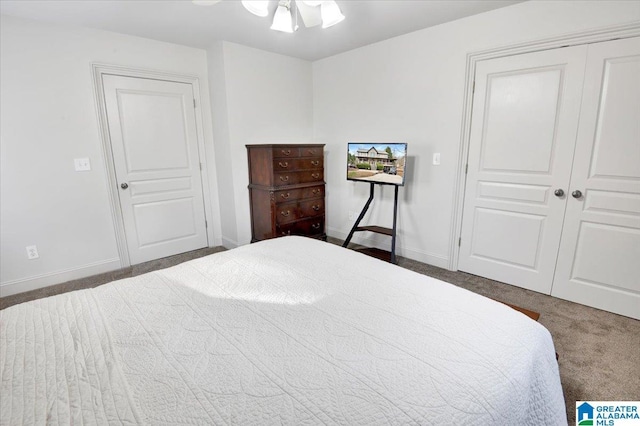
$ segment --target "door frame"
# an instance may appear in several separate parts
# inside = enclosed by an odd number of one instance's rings
[[[560,48],[579,45],[640,36],[640,23],[635,22],[628,24],[618,25],[571,33],[559,36],[472,52],[467,54],[465,74],[465,89],[463,102],[462,125],[454,185],[454,194],[452,206],[452,213],[453,219],[450,232],[449,259],[448,270],[457,271],[460,251],[460,240],[463,218],[463,207],[466,188],[466,167],[468,160],[475,79],[476,66],[479,61]]]
[[[107,175],[109,201],[114,227],[116,242],[122,268],[131,266],[130,256],[128,250],[116,175],[106,109],[104,89],[102,83],[102,75],[114,75],[126,77],[141,78],[191,84],[196,108],[195,114],[197,143],[200,166],[200,176],[202,187],[202,195],[204,203],[207,241],[208,247],[214,242],[211,198],[204,195],[211,193],[209,182],[204,141],[204,132],[199,81],[198,77],[194,76],[175,74],[159,71],[139,69],[99,63],[91,63],[93,85],[97,110],[98,127],[103,150],[103,159]]]

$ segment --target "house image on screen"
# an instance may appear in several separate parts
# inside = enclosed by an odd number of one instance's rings
[[[593,425],[593,415],[594,407],[586,402],[577,407],[578,412],[577,413],[577,419],[578,425],[585,426],[589,425]]]
[[[378,163],[384,166],[395,166],[396,158],[389,158],[389,154],[385,151],[379,151],[374,147],[367,149],[358,149],[356,153],[356,159],[357,163],[369,163],[374,171]]]

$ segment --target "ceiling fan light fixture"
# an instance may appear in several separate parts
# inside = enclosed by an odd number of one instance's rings
[[[306,28],[311,28],[322,24],[319,7],[314,6],[310,6],[307,1],[296,0],[295,2],[296,8]]]
[[[289,33],[293,33],[293,24],[289,0],[281,0],[279,3],[274,16],[273,22],[270,29],[283,32]]]
[[[345,18],[337,4],[334,0],[323,0],[321,6],[322,28],[328,28],[344,20]]]
[[[261,17],[267,17],[269,12],[268,9],[269,0],[242,0],[241,2],[245,9],[255,15]]]

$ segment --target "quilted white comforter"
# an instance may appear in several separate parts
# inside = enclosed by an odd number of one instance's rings
[[[10,307],[0,312],[1,425],[36,424],[291,424],[340,424],[344,425],[407,424],[487,425],[566,424],[565,407],[552,340],[546,329],[515,310],[449,284],[329,244],[298,237],[287,237],[255,244],[191,261],[171,268],[108,284],[91,290],[78,291]]]

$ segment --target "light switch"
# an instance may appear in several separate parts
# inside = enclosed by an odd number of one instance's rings
[[[440,153],[434,153],[433,156],[433,165],[440,165]]]
[[[78,159],[74,159],[75,171],[90,171],[91,167],[89,158],[76,158]]]

